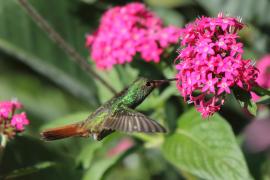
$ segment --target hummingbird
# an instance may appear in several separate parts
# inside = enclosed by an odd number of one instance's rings
[[[167,82],[177,80],[176,78],[171,79],[159,80],[150,80],[143,77],[139,77],[129,86],[116,95],[111,99],[102,105],[98,108],[92,113],[83,121],[76,123],[71,124],[60,127],[48,129],[42,132],[41,135],[43,139],[48,141],[66,138],[75,136],[84,137],[88,137],[92,135],[94,139],[99,141],[115,131],[120,131],[129,133],[133,132],[156,133],[165,133],[166,129],[162,125],[139,112],[134,109],[145,100],[146,97],[157,87]]]

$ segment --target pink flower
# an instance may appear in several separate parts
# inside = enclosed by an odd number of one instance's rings
[[[205,84],[203,88],[202,87],[202,92],[205,92],[209,90],[209,92],[215,93],[215,86],[218,81],[218,79],[216,78],[212,78],[212,74],[210,72],[207,77],[207,80],[204,80],[203,83]]]
[[[162,29],[161,29],[159,33],[157,33],[159,41],[160,46],[164,48],[168,47],[170,44],[174,44],[178,41],[180,33],[179,28],[178,28],[174,26],[169,26],[167,27],[166,27]]]
[[[177,42],[180,34],[180,29],[174,26],[165,27],[159,17],[145,7],[143,3],[130,3],[124,6],[117,6],[106,11],[102,17],[100,24],[96,32],[91,35],[87,35],[86,40],[86,45],[91,53],[91,59],[95,62],[97,67],[101,69],[110,69],[113,65],[131,62],[136,54],[140,54],[143,60],[150,62],[152,61],[156,63],[160,62],[160,57],[166,48]]]
[[[201,100],[199,104],[196,104],[197,109],[201,114],[203,118],[206,118],[214,114],[215,112],[220,110],[220,106],[222,105],[218,105],[216,104],[216,100],[217,99],[213,98],[209,100],[208,102],[202,101]]]
[[[219,48],[226,50],[228,49],[227,43],[229,43],[229,40],[226,39],[222,37],[218,38],[220,39],[215,43]]]
[[[183,29],[181,31],[181,45],[177,59],[176,69],[179,71],[177,75],[178,81],[177,86],[184,99],[194,103],[197,110],[201,113],[204,118],[210,116],[220,109],[222,104],[224,103],[225,95],[231,93],[231,89],[235,86],[238,86],[246,91],[250,91],[256,80],[259,71],[251,65],[250,60],[245,60],[242,58],[243,48],[243,44],[238,41],[239,36],[237,35],[238,31],[242,29],[244,25],[236,19],[232,17],[225,17],[220,13],[217,18],[202,17],[189,24]],[[194,94],[199,94],[201,95],[194,97]]]
[[[232,82],[229,80],[225,78],[224,77],[220,83],[219,83],[217,87],[219,87],[217,95],[218,94],[219,95],[224,92],[227,92],[225,93],[230,94],[231,91],[230,88]]]
[[[202,39],[198,41],[197,50],[198,54],[199,54],[204,58],[205,58],[209,55],[214,55],[215,53],[215,51],[213,49],[214,43],[210,43],[213,41],[211,39],[205,38],[207,39]]]
[[[11,121],[11,125],[17,129],[19,131],[20,131],[24,130],[24,126],[29,124],[29,120],[27,119],[26,114],[27,113],[23,112],[19,114],[15,114],[12,118]]]
[[[270,128],[270,118],[268,117],[267,117],[263,119],[255,119],[245,128],[244,132],[245,142],[244,144],[250,152],[256,153],[269,150],[270,144],[270,138],[269,134]]]
[[[1,102],[0,103],[0,119],[1,117],[6,118],[8,118],[11,114],[11,113],[17,109],[20,109],[22,106],[19,102],[15,101],[3,101]]]
[[[0,104],[0,134],[4,134],[5,135],[10,139],[14,137],[18,131],[22,131],[24,130],[24,126],[29,124],[29,121],[26,116],[26,113],[24,113],[16,114],[16,110],[20,109],[22,108],[22,104],[20,102],[12,100],[13,101],[1,101]]]
[[[128,138],[123,138],[125,139],[121,139],[119,143],[113,148],[108,151],[108,156],[111,156],[109,157],[117,155],[127,150],[133,146],[134,145],[134,141],[133,143],[132,139]]]
[[[257,79],[257,83],[264,88],[270,88],[270,54],[263,56],[258,62],[256,65],[260,72]],[[256,93],[252,93],[252,97],[254,101],[257,101],[259,98],[260,97],[255,94]]]
[[[242,50],[243,44],[241,43],[236,43],[234,44],[233,44],[229,47],[231,47],[231,54],[229,55],[233,56],[237,53],[243,53],[243,48]]]

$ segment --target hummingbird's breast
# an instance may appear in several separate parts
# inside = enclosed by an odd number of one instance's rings
[[[110,109],[107,108],[103,106],[102,106],[97,109],[97,110],[90,114],[86,120],[83,125],[85,128],[89,129],[90,133],[99,131],[99,128],[100,130],[103,123],[104,120],[108,117],[110,113]]]

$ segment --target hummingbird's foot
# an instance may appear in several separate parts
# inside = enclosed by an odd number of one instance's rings
[[[98,140],[98,134],[97,133],[93,133],[93,138],[94,140]]]
[[[107,129],[103,129],[103,130],[100,131],[102,132],[92,133],[92,135],[94,140],[100,141],[101,140],[110,134],[114,132],[114,130]]]

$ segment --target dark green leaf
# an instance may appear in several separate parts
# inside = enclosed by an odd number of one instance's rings
[[[92,4],[96,2],[96,0],[80,0],[83,2],[90,4]]]
[[[75,177],[80,178],[80,173],[75,169],[74,164],[73,157],[67,152],[70,151],[71,145],[78,147],[76,142],[74,142],[68,146],[70,148],[64,148],[58,143],[51,147],[52,143],[44,143],[43,141],[27,136],[17,136],[11,141],[7,144],[4,155],[2,161],[0,165],[0,175],[8,175],[15,170],[19,169],[23,169],[35,165],[39,168],[44,167],[42,171],[37,171],[33,174],[25,174],[25,179],[34,180],[36,179],[45,180],[49,179],[54,180],[60,179],[71,180],[75,179]],[[44,162],[57,163],[57,165],[52,168],[45,168],[47,164],[38,164]]]
[[[253,91],[257,94],[261,96],[265,96],[266,95],[270,96],[270,91],[266,89],[259,86],[255,86],[252,88],[252,92]]]
[[[233,91],[236,99],[237,99],[241,107],[247,109],[252,115],[256,116],[257,112],[257,106],[255,102],[254,103],[252,99],[251,98],[251,94],[250,92],[238,87],[234,87]]]

